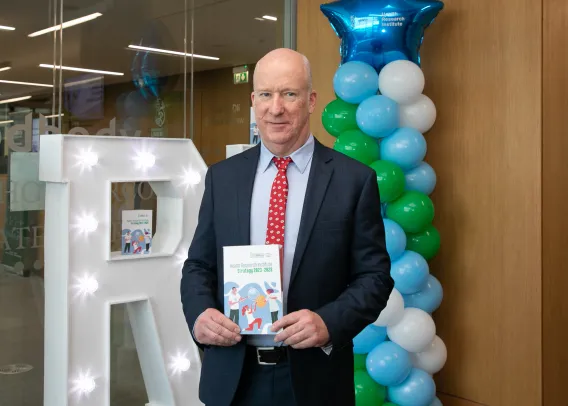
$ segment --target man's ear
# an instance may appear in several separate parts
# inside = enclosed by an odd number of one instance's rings
[[[314,90],[311,91],[309,98],[309,112],[310,114],[314,112],[317,100],[317,92]]]

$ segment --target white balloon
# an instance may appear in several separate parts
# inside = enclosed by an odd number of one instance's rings
[[[410,104],[399,106],[399,127],[410,127],[417,130],[423,134],[430,130],[435,123],[437,114],[435,106],[431,99],[425,95],[421,94],[416,101]]]
[[[424,351],[417,353],[410,353],[411,360],[414,366],[427,372],[433,375],[439,372],[445,365],[447,358],[447,349],[440,337],[436,336],[430,345]]]
[[[424,90],[425,82],[424,74],[418,65],[410,61],[402,60],[398,60],[389,63],[382,69],[379,75],[379,89],[381,94],[390,98],[400,104],[407,104],[415,102]]]
[[[387,333],[390,340],[397,344],[407,351],[415,353],[424,351],[432,342],[436,335],[436,326],[431,316],[423,310],[416,308],[405,308],[402,317],[399,322],[393,325],[387,326]]]
[[[396,324],[401,318],[403,314],[404,310],[404,300],[401,294],[397,289],[393,289],[390,295],[386,306],[380,314],[377,320],[373,324],[378,326],[387,327],[385,326]]]

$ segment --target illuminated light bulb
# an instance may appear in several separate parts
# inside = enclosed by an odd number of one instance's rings
[[[147,152],[142,151],[137,153],[137,155],[134,159],[137,163],[138,167],[142,169],[148,169],[154,166],[155,164],[156,159],[154,155],[148,152]]]
[[[183,372],[187,372],[190,368],[191,367],[191,363],[190,361],[185,354],[179,354],[179,352],[176,356],[172,357],[172,360],[170,364],[170,368],[171,368],[174,374],[179,374]]]
[[[98,221],[91,215],[84,215],[79,219],[79,223],[78,226],[83,232],[88,233],[90,233],[95,232],[98,226]]]
[[[185,171],[184,178],[184,183],[188,185],[198,185],[201,181],[201,176],[197,171],[190,169]]]
[[[93,392],[96,388],[96,384],[95,379],[91,376],[89,372],[84,373],[80,372],[78,378],[73,381],[73,385],[72,392],[79,394],[78,396],[87,395]]]
[[[77,286],[76,284],[79,293],[84,296],[88,295],[92,295],[98,290],[99,286],[98,282],[92,275],[87,275],[79,279]]]
[[[97,154],[96,154],[90,150],[86,150],[88,151],[82,151],[78,159],[79,159],[79,163],[83,168],[87,168],[90,169],[98,163],[98,158]]]

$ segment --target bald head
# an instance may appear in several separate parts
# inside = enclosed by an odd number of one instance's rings
[[[258,81],[258,76],[262,76],[264,72],[273,70],[278,67],[280,68],[284,67],[296,71],[296,73],[302,75],[306,85],[306,89],[310,92],[312,91],[312,76],[310,63],[306,56],[296,51],[286,48],[280,48],[271,51],[261,58],[256,64],[253,76],[253,85],[255,90],[257,89]]]
[[[309,124],[309,117],[314,111],[317,96],[312,87],[310,64],[305,56],[290,49],[283,48],[274,50],[265,55],[256,65],[253,80],[254,90],[251,95],[256,120],[263,144],[273,153],[278,156],[285,156],[303,145],[310,135]]]

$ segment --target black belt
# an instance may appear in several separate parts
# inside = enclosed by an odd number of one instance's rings
[[[258,347],[247,345],[247,352],[249,356],[253,356],[260,365],[276,365],[283,362],[287,361],[287,347]]]

